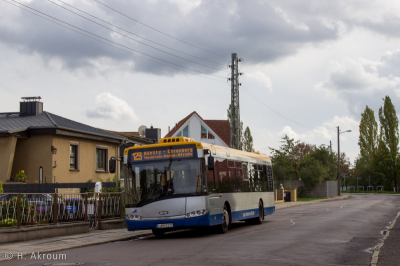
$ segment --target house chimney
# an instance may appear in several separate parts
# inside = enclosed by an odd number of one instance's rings
[[[168,134],[170,131],[170,126],[168,126]]]
[[[20,98],[24,101],[22,102],[20,102],[20,110],[21,116],[34,116],[39,115],[43,113],[43,102],[40,102],[41,98],[40,96],[36,97],[22,97]]]
[[[145,129],[145,137],[152,140],[156,143],[158,143],[161,138],[161,129],[159,128],[153,128],[153,126],[152,125],[150,129]]]

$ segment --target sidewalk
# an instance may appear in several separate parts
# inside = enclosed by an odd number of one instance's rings
[[[276,210],[292,207],[297,206],[310,204],[322,202],[327,201],[343,200],[351,197],[348,195],[341,195],[343,196],[338,196],[330,198],[324,199],[314,200],[310,201],[290,202],[279,203],[275,205]]]
[[[16,242],[0,245],[0,261],[6,261],[5,256],[5,252],[12,252],[16,258],[18,251],[26,255],[34,252],[47,253],[74,248],[87,246],[105,243],[115,241],[128,239],[134,237],[138,237],[151,234],[151,230],[147,230],[130,232],[125,229],[116,229],[112,230],[93,230],[88,233],[66,236],[20,242]]]
[[[130,232],[125,229],[115,229],[113,230],[94,230],[87,233],[68,236],[63,236],[51,238],[20,242],[16,242],[0,245],[0,261],[6,261],[5,256],[5,252],[12,252],[15,259],[18,252],[25,254],[32,254],[32,252],[49,253],[69,249],[87,246],[128,239],[134,237],[138,237],[152,234],[151,230],[149,230]],[[302,205],[305,205],[319,202],[345,199],[350,197],[346,195],[327,199],[316,200],[305,202],[288,202],[276,204],[276,210]]]
[[[400,220],[399,222],[400,211],[394,221],[389,228],[384,237],[382,241],[378,246],[375,251],[372,258],[371,266],[377,266],[375,265],[384,266],[394,266],[399,265],[399,260],[400,256],[398,254],[400,247]]]

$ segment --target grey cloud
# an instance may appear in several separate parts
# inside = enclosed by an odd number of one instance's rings
[[[399,50],[392,52],[386,52],[379,61],[374,62],[363,59],[353,60],[347,58],[343,59],[339,62],[335,62],[328,79],[317,85],[317,88],[322,89],[335,94],[341,99],[346,102],[349,110],[355,116],[359,115],[364,109],[366,104],[377,111],[382,102],[381,100],[384,96],[389,95],[396,106],[400,103],[400,73],[396,64],[400,59]]]
[[[363,15],[361,5],[365,10],[377,7],[377,2],[368,3],[357,1],[342,3],[338,1],[323,2],[319,1],[288,1],[284,0],[260,1],[224,1],[204,0],[188,14],[181,11],[177,4],[166,1],[119,1],[103,0],[104,3],[134,18],[171,35],[224,56],[214,55],[169,38],[94,2],[73,2],[73,5],[100,18],[139,35],[194,56],[228,65],[230,53],[236,52],[245,60],[245,64],[264,64],[296,53],[308,43],[318,44],[339,38],[339,24],[345,24],[349,30],[354,26],[364,27],[384,33],[375,22],[370,22],[369,15]],[[0,24],[0,42],[16,47],[25,53],[39,53],[46,62],[53,58],[62,59],[64,69],[73,70],[83,68],[95,68],[94,61],[103,58],[110,58],[114,65],[123,64],[133,65],[127,71],[143,72],[161,75],[173,75],[182,72],[137,57],[94,41],[18,9],[14,8],[4,2],[1,4],[17,10],[16,15],[4,14],[0,17],[12,22]],[[169,62],[211,74],[216,74],[217,70],[198,65],[163,53],[111,32],[46,1],[33,0],[28,5],[88,31],[126,46]],[[131,37],[168,52],[205,65],[224,69],[224,66],[217,65],[180,54],[148,42],[135,36]],[[399,20],[382,18],[382,29],[386,24],[393,25],[393,33]],[[175,65],[170,67],[181,69]],[[116,30],[126,35],[122,30]],[[220,72],[219,76],[226,76]],[[167,62],[159,62],[167,65]]]
[[[379,71],[380,75],[385,76],[395,76],[400,77],[400,50],[396,50],[392,52],[389,51],[382,55],[381,60],[379,60],[383,63],[379,66]]]
[[[231,52],[236,52],[249,63],[266,63],[297,52],[304,44],[333,40],[338,37],[338,29],[326,27],[322,22],[312,16],[301,17],[301,23],[307,26],[307,30],[297,28],[298,20],[288,6],[284,17],[276,11],[276,7],[273,3],[240,1],[233,2],[205,0],[188,15],[183,14],[175,4],[164,1],[149,2],[139,1],[103,1],[108,5],[152,26],[170,34],[178,38],[215,52],[227,56],[224,58],[210,54],[164,36],[97,4],[89,4],[74,2],[75,6],[128,30],[142,36],[201,58],[228,64]],[[45,61],[55,57],[62,60],[66,69],[88,68],[93,67],[93,60],[105,57],[114,60],[114,64],[130,62],[134,65],[129,71],[138,71],[164,75],[172,75],[180,72],[130,55],[118,50],[96,42],[23,11],[19,10],[17,15],[1,15],[13,20],[14,28],[7,24],[0,25],[0,41],[19,48],[22,53],[39,53]],[[117,35],[56,6],[46,1],[40,1],[34,0],[27,5],[84,29],[132,48],[176,64],[214,74],[216,70],[204,67],[170,56]],[[159,48],[197,62],[218,68],[224,67],[205,62],[158,47]]]

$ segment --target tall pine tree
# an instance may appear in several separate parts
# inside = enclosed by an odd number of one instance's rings
[[[373,158],[377,148],[378,142],[378,125],[375,119],[374,111],[367,106],[366,105],[365,111],[361,115],[361,119],[359,127],[359,139],[358,144],[360,148],[360,163],[362,163],[367,170],[368,168],[371,172],[372,162]]]
[[[396,113],[395,108],[389,96],[387,96],[383,99],[384,103],[383,108],[380,106],[379,113],[380,127],[383,141],[390,155],[389,168],[391,174],[391,178],[394,185],[397,189],[397,176],[399,148],[398,149],[399,141],[399,121]]]
[[[242,148],[244,151],[253,152],[255,151],[253,145],[253,139],[249,127],[246,127],[245,132],[244,130],[243,137]]]

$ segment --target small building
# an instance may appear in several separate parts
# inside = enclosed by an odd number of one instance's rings
[[[225,147],[230,147],[231,133],[231,129],[230,124],[228,120],[206,120],[202,119],[198,113],[194,111],[176,124],[168,133],[165,137],[171,137],[182,136],[192,138],[196,141],[209,143]]]
[[[55,182],[62,183],[85,182],[91,180],[95,182],[100,179],[104,180],[115,175],[109,173],[108,162],[111,157],[120,155],[119,147],[127,141],[127,137],[79,123],[43,110],[43,102],[40,102],[41,97],[24,97],[20,105],[20,112],[0,113],[0,181],[4,182],[15,181],[15,176],[23,169],[28,178],[27,183],[51,183]]]

